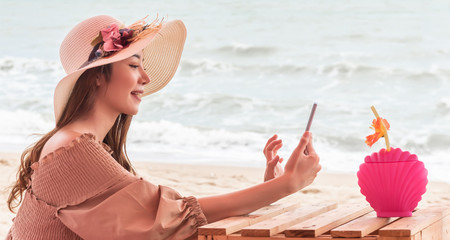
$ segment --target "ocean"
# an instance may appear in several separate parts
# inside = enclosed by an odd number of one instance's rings
[[[39,138],[35,134],[47,133],[54,126],[52,97],[55,85],[65,74],[59,62],[59,45],[66,34],[77,23],[93,15],[107,14],[122,20],[128,25],[148,15],[150,20],[158,16],[167,19],[182,19],[186,24],[188,36],[179,69],[171,83],[161,91],[144,99],[130,129],[128,141],[128,152],[132,160],[162,162],[264,167],[265,161],[262,151],[268,138],[277,133],[285,145],[278,153],[287,160],[304,130],[312,104],[317,101],[318,106],[312,129],[316,151],[320,154],[323,171],[356,173],[365,156],[385,147],[383,139],[370,148],[364,142],[366,136],[373,133],[370,127],[373,117],[370,106],[374,105],[381,116],[387,119],[392,127],[389,133],[391,145],[418,155],[429,171],[429,180],[450,182],[450,94],[450,29],[444,24],[450,21],[450,3],[446,1],[405,0],[363,1],[358,0],[276,1],[183,1],[179,0],[161,1],[86,1],[29,1],[1,0],[0,18],[3,36],[0,43],[0,151],[19,152]]]

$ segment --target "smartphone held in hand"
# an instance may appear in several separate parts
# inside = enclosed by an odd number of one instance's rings
[[[311,126],[314,116],[317,106],[317,103],[314,103],[312,108],[311,111],[307,125],[305,131],[310,131]]]

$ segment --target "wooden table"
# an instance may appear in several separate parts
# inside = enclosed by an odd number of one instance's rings
[[[368,204],[346,204],[326,203],[304,206],[297,204],[285,204],[274,204],[258,210],[248,215],[229,218],[200,227],[198,231],[198,240],[254,240],[271,239],[275,240],[286,239],[298,240],[327,239],[406,240],[450,240],[450,206],[434,206],[416,210],[412,217],[396,218],[377,218],[376,214]]]

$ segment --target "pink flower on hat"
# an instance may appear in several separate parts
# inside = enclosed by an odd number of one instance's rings
[[[118,25],[114,23],[109,26],[102,29],[96,37],[92,40],[91,44],[93,48],[90,54],[89,53],[88,61],[81,65],[83,67],[88,64],[100,58],[111,56],[114,53],[119,51],[124,48],[128,47],[130,44],[138,39],[143,37],[148,34],[159,30],[162,25],[156,20],[149,24],[143,19],[125,28],[119,29]]]
[[[107,52],[116,51],[117,51],[125,47],[127,43],[127,39],[131,37],[132,35],[132,31],[128,29],[118,29],[120,28],[116,25],[118,24],[113,24],[109,27],[105,28],[101,30],[101,34],[103,39],[104,44],[103,45],[103,50]]]

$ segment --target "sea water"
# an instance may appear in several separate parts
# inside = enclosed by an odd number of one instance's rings
[[[445,23],[450,22],[450,6],[447,1],[393,0],[389,1],[331,0],[303,1],[184,1],[180,0],[160,1],[49,1],[25,1],[2,0],[0,50],[0,151],[19,152],[39,138],[34,133],[45,133],[54,127],[52,98],[55,85],[65,74],[59,62],[59,44],[70,29],[81,20],[100,14],[109,14],[129,24],[148,15],[150,20],[156,18],[156,13],[168,20],[181,18],[186,24],[188,36],[179,68],[171,83],[161,91],[144,99],[130,129],[128,141],[128,153],[133,160],[263,167],[266,163],[262,151],[267,140],[276,133],[285,143],[279,153],[286,161],[296,145],[306,125],[312,102],[317,102],[318,106],[312,129],[315,147],[320,156],[324,171],[355,173],[366,155],[385,147],[383,138],[371,148],[364,144],[365,136],[374,133],[369,127],[374,117],[370,109],[373,104],[383,118],[387,118],[391,126],[389,135],[392,146],[415,153],[428,169],[430,179],[449,182],[450,162],[450,29]]]

